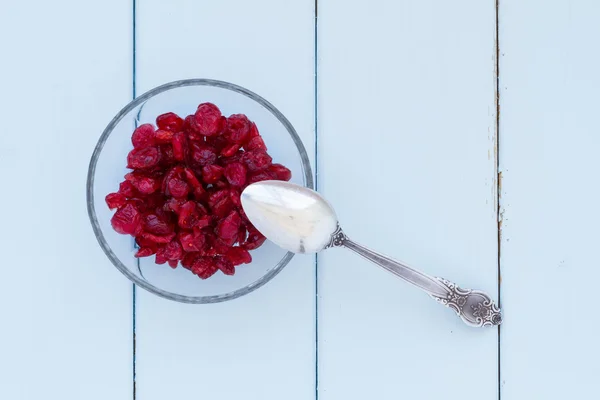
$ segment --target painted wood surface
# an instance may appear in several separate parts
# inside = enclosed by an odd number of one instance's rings
[[[0,140],[0,174],[3,178],[0,207],[3,211],[0,236],[0,251],[2,255],[0,302],[0,400],[58,399],[123,400],[132,399],[132,285],[107,261],[92,232],[86,210],[85,185],[89,159],[100,134],[114,114],[131,99],[131,6],[121,1],[83,2],[68,0],[4,3],[0,6],[0,46],[2,53],[0,68],[0,119],[3,125]]]
[[[508,317],[501,331],[501,398],[505,400],[530,399],[595,398],[600,367],[599,321],[594,310],[597,302],[597,283],[600,278],[600,264],[598,260],[600,215],[598,204],[598,149],[600,145],[600,130],[597,119],[600,102],[598,98],[600,61],[597,49],[600,38],[600,4],[596,1],[500,1],[500,101],[501,105],[500,142],[502,240],[501,244],[502,302]]]
[[[202,398],[221,399],[313,399],[315,391],[315,257],[296,257],[272,282],[259,290],[242,298],[221,304],[192,306],[165,301],[141,290],[137,291],[136,368],[137,398],[145,400],[176,398],[181,400]],[[179,0],[169,2],[148,0],[138,2],[136,23],[137,89],[141,93],[162,83],[178,79],[199,77],[220,79],[241,85],[261,95],[274,104],[294,125],[313,160],[315,151],[314,80],[314,16],[313,3],[304,1],[282,2],[277,0],[200,2]]]
[[[319,188],[336,208],[346,233],[357,241],[405,261],[432,274],[454,280],[463,286],[497,293],[497,242],[495,161],[495,10],[493,2],[371,1],[368,7],[358,2],[328,1],[319,3],[318,28],[318,124]],[[497,399],[497,329],[478,331],[467,327],[455,316],[422,293],[342,249],[334,249],[318,257],[319,398],[323,400],[345,399],[454,398],[488,400]]]

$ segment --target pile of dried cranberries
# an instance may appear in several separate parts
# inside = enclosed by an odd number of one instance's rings
[[[241,206],[240,193],[249,184],[264,180],[290,180],[291,170],[280,164],[273,164],[263,140],[255,124],[242,114],[235,114],[225,118],[213,103],[199,104],[196,113],[183,119],[171,112],[156,117],[157,130],[152,124],[144,124],[136,128],[132,136],[133,150],[127,155],[127,167],[133,170],[126,175],[117,192],[105,196],[109,209],[117,209],[110,222],[117,233],[133,235],[139,247],[135,257],[154,256],[157,264],[168,264],[174,269],[180,264],[205,280],[220,270],[229,276],[235,274],[235,266],[252,262],[250,251],[264,244],[265,238],[248,220]]]

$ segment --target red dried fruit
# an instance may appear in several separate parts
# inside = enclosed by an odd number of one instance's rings
[[[111,209],[119,208],[125,205],[127,201],[126,196],[120,193],[109,193],[105,198],[105,200],[110,210]]]
[[[195,127],[199,133],[205,136],[212,136],[220,133],[223,129],[224,121],[221,112],[217,106],[211,103],[204,103],[199,105],[194,116]]]
[[[188,201],[182,205],[180,209],[178,220],[178,224],[180,228],[187,229],[192,229],[197,224],[198,220],[198,214],[196,208],[196,203],[192,201]]]
[[[157,244],[165,244],[171,242],[175,236],[175,233],[170,233],[166,235],[156,235],[146,232],[142,232],[141,231],[140,236],[143,240]]]
[[[170,144],[163,144],[158,146],[159,151],[160,155],[160,165],[166,167],[173,165],[176,161],[174,157],[174,153],[173,148]]]
[[[272,158],[265,152],[261,151],[247,151],[242,156],[241,160],[247,167],[249,171],[258,171],[263,170],[270,166],[272,162]]]
[[[241,223],[241,219],[239,215],[236,211],[231,211],[228,216],[219,222],[216,227],[215,232],[219,238],[226,239],[237,238],[238,233]]]
[[[286,167],[280,164],[273,164],[268,167],[267,171],[271,174],[273,178],[277,180],[288,181],[291,179],[292,175],[291,171]]]
[[[136,233],[140,225],[141,217],[139,212],[136,207],[131,204],[126,204],[126,205],[118,209],[111,219],[111,225],[115,231],[121,234],[128,234],[132,235]]]
[[[241,202],[241,194],[237,189],[233,188],[231,188],[230,191],[230,196],[229,196],[232,201],[233,205],[238,208],[240,208],[242,207]]]
[[[129,198],[136,196],[136,190],[134,186],[129,181],[125,181],[120,183],[118,193],[120,193]]]
[[[244,185],[246,181],[247,169],[243,164],[239,163],[232,163],[227,165],[225,169],[224,174],[230,184],[234,186],[240,187]]]
[[[174,132],[178,132],[182,130],[184,122],[184,120],[174,113],[169,112],[159,115],[156,119],[156,123],[159,129],[166,130]]]
[[[234,143],[241,144],[245,141],[248,136],[250,132],[250,122],[247,117],[243,114],[234,114],[227,118],[226,123],[225,136],[229,141]]]
[[[191,267],[192,272],[197,275],[202,279],[207,279],[216,273],[218,267],[214,263],[212,259],[207,257],[197,257],[194,261]]]
[[[176,239],[171,241],[164,247],[164,254],[168,261],[169,260],[177,260],[181,259],[183,255],[183,250],[180,242]]]
[[[202,103],[194,114],[183,119],[171,112],[156,117],[157,131],[152,124],[140,125],[132,135],[133,150],[127,156],[128,167],[133,170],[119,186],[119,192],[106,195],[107,206],[117,209],[111,221],[115,230],[120,233],[133,235],[139,247],[135,257],[146,257],[156,254],[155,261],[159,264],[167,263],[175,269],[180,261],[182,266],[205,280],[219,270],[228,275],[234,275],[236,265],[252,262],[249,250],[259,247],[266,239],[248,220],[241,205],[240,192],[248,184],[267,179],[290,180],[291,171],[280,164],[273,164],[255,124],[244,115],[237,113],[225,119],[217,107],[210,103]]]
[[[178,132],[173,135],[172,141],[173,157],[177,161],[182,161],[185,159],[186,147],[186,140],[184,132]]]
[[[234,266],[251,263],[252,259],[251,255],[246,249],[239,247],[231,247],[225,255],[225,256]]]
[[[154,248],[147,247],[145,248],[140,248],[136,253],[134,256],[138,258],[143,257],[147,257],[156,253],[156,249]]]
[[[243,248],[247,250],[253,250],[261,246],[266,240],[265,236],[263,235],[254,228],[248,227],[248,236],[246,240],[242,245]]]
[[[159,129],[155,133],[155,142],[161,144],[167,144],[171,143],[174,133],[175,132],[171,131]]]
[[[180,232],[179,238],[183,251],[188,252],[197,252],[203,249],[206,242],[205,235],[200,232],[196,233],[188,232]]]
[[[217,155],[216,151],[212,147],[195,142],[190,143],[191,158],[193,162],[200,166],[210,165],[215,163],[217,159]]]
[[[192,191],[196,199],[201,199],[206,191],[205,190],[193,171],[189,168],[185,168],[184,173],[186,180],[192,189]]]
[[[227,146],[222,149],[220,154],[224,157],[231,157],[235,155],[237,153],[241,146],[238,144],[232,144]]]
[[[222,271],[225,275],[234,275],[235,273],[235,268],[231,261],[227,258],[220,256],[219,257],[215,257],[215,259],[214,263],[218,269]]]
[[[209,207],[213,207],[222,200],[228,197],[229,195],[229,191],[227,190],[221,189],[223,190],[215,190],[211,191],[208,197],[208,203]]]
[[[125,177],[133,186],[139,193],[147,195],[151,194],[155,192],[160,189],[160,183],[157,179],[134,172],[135,173],[128,173]]]
[[[127,168],[136,169],[144,169],[153,167],[157,165],[160,159],[159,150],[155,147],[148,147],[144,148],[135,148],[128,154],[127,159]]]
[[[173,232],[173,225],[167,220],[162,216],[152,213],[145,215],[143,219],[143,230],[152,234],[157,235],[167,235]]]
[[[272,180],[273,176],[267,171],[260,171],[256,172],[253,172],[249,174],[248,179],[248,185],[258,182],[268,180]]]
[[[207,137],[206,138],[206,143],[214,148],[217,152],[221,152],[224,148],[230,145],[230,144],[224,136],[220,135],[217,136]]]
[[[233,203],[229,197],[227,197],[220,201],[216,204],[211,209],[214,215],[220,218],[223,218],[229,214],[234,208],[234,207]]]
[[[160,265],[165,264],[168,260],[165,254],[165,251],[164,247],[162,247],[157,250],[155,258],[155,263]]]
[[[181,199],[171,198],[165,202],[163,206],[163,210],[166,211],[170,211],[176,213],[177,215],[180,211],[181,206],[188,200],[184,199]]]
[[[154,136],[155,128],[150,124],[142,124],[133,131],[132,138],[132,143],[135,148],[142,148],[149,147],[154,145]]]
[[[224,168],[220,166],[214,164],[210,165],[207,165],[202,168],[202,180],[208,184],[212,184],[216,182],[223,176]]]
[[[168,181],[168,191],[170,195],[176,198],[184,198],[188,196],[189,190],[189,186],[186,181],[182,180],[178,178],[174,178]]]
[[[244,220],[242,219],[243,222],[238,231],[237,239],[236,242],[241,244],[241,243],[245,242],[247,236],[247,232],[245,226],[243,226]]]
[[[247,141],[247,142],[244,146],[244,150],[249,151],[256,150],[266,152],[267,148],[261,136],[257,136],[253,138]]]

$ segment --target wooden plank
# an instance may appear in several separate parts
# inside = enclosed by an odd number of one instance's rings
[[[319,3],[318,42],[318,89],[319,187],[336,208],[346,233],[356,240],[438,276],[446,277],[468,288],[478,288],[495,294],[497,290],[497,222],[495,197],[495,11],[494,2],[376,1],[365,4],[335,0]],[[331,249],[318,258],[319,399],[465,398],[483,400],[497,399],[497,329],[480,330],[466,327],[455,315],[412,287],[342,249]]]
[[[139,399],[147,400],[168,398],[189,399],[199,397],[226,399],[240,398],[261,399],[306,399],[314,396],[315,368],[315,280],[314,257],[296,257],[271,283],[251,294],[231,302],[209,305],[184,305],[164,300],[138,290],[137,305],[137,394]],[[312,159],[314,151],[314,12],[312,3],[303,1],[282,2],[277,0],[200,2],[185,0],[167,2],[143,0],[138,2],[137,80],[139,93],[166,82],[184,78],[212,78],[236,83],[261,95],[274,104],[291,122],[299,133]]]
[[[597,154],[600,142],[597,118],[600,101],[597,95],[600,85],[600,58],[598,54],[600,4],[596,1],[508,1],[500,1],[500,81],[501,116],[500,127],[502,236],[501,247],[502,301],[508,318],[501,332],[501,383],[503,400],[515,400],[527,397],[540,399],[589,398],[597,391],[598,361],[600,357],[599,322],[592,310],[597,301],[597,282],[600,278],[600,265],[597,254],[600,241],[600,222]]]
[[[85,184],[89,159],[99,136],[114,114],[131,99],[131,4],[123,1],[84,2],[65,0],[49,2],[36,0],[24,3],[15,2],[3,4],[0,14],[0,45],[3,55],[0,71],[2,121],[3,133],[0,137],[0,173],[3,178],[3,194],[0,205],[4,211],[0,236],[3,263],[0,302],[2,306],[2,328],[0,332],[0,398],[31,400],[58,396],[62,399],[126,400],[132,397],[132,329],[131,285],[111,264],[100,249],[91,229],[85,205]]]

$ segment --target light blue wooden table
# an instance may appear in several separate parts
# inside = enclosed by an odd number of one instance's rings
[[[597,303],[600,241],[599,181],[600,3],[595,0],[458,0],[344,1],[340,0],[102,1],[28,1],[0,5],[1,94],[0,172],[3,176],[1,251],[3,263],[0,296],[0,400],[162,400],[166,399],[347,400],[352,399],[547,400],[596,398],[600,351]],[[232,81],[266,97],[291,120],[310,154],[320,191],[331,200],[351,237],[431,273],[499,296],[506,315],[501,329],[473,329],[415,289],[338,248],[316,258],[298,257],[269,285],[243,298],[223,304],[192,306],[167,301],[135,288],[106,260],[91,231],[85,209],[85,181],[89,157],[102,130],[115,113],[134,96],[171,80],[200,77]]]

